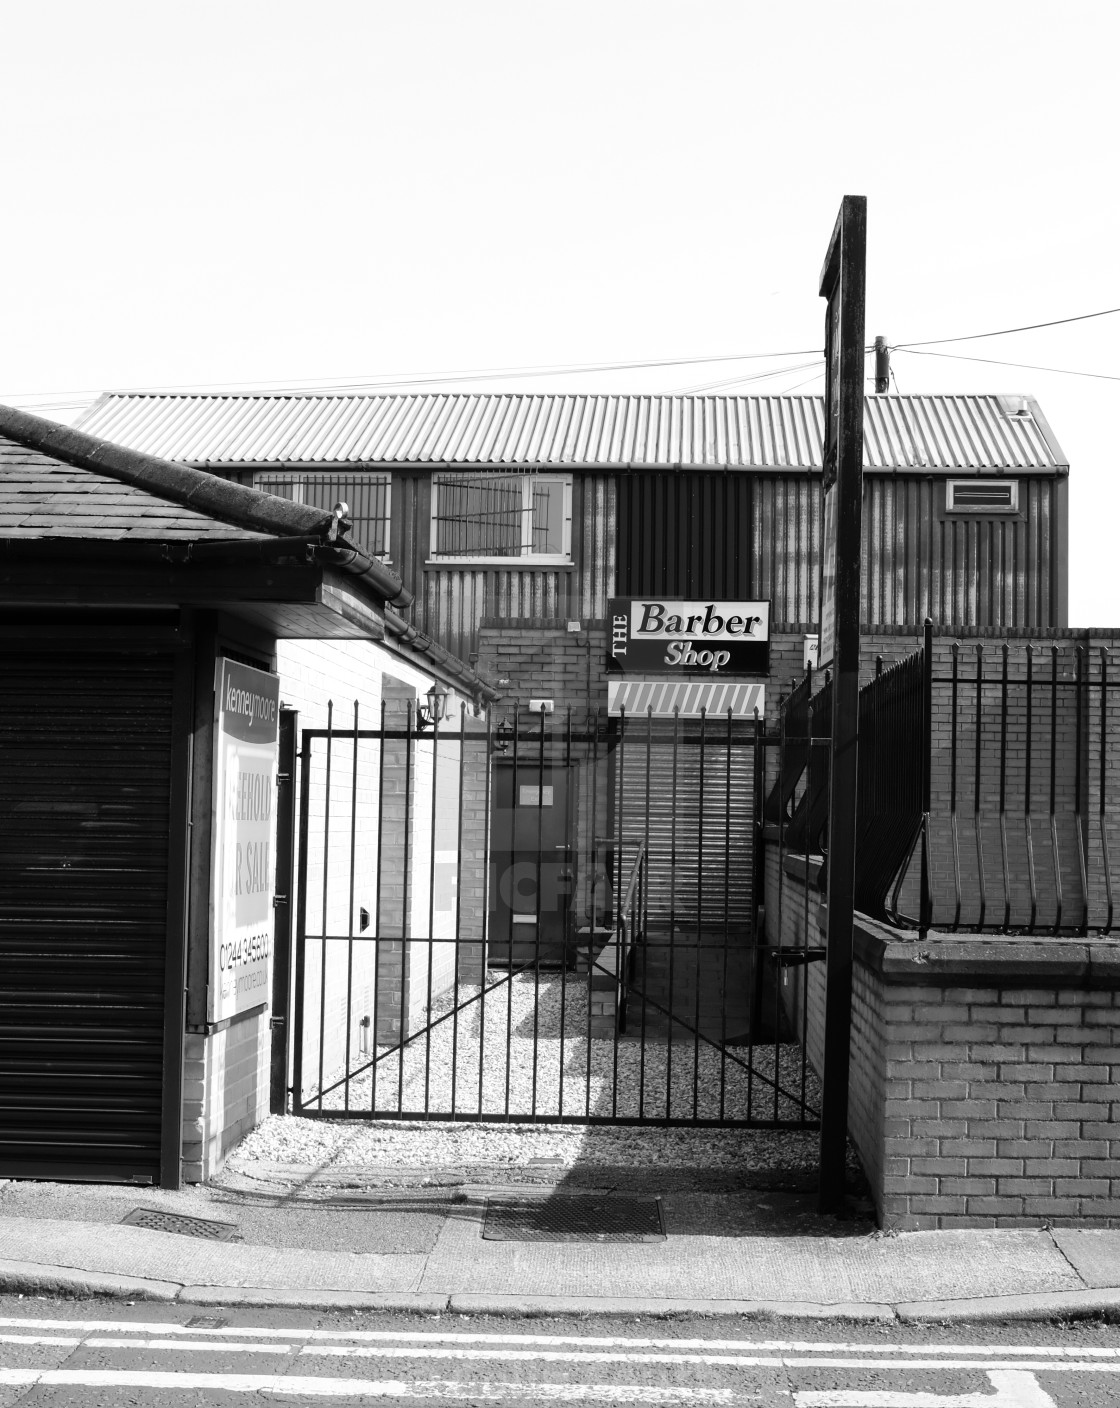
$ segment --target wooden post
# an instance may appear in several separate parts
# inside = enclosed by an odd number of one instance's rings
[[[845,1191],[851,1025],[853,926],[857,816],[861,552],[863,451],[866,197],[844,196],[821,276],[820,294],[829,300],[826,321],[826,432],[824,474],[826,541],[822,546],[821,649],[820,666],[832,665],[833,697],[827,871],[827,938],[823,1084],[821,1114],[819,1207],[824,1213],[842,1209]]]

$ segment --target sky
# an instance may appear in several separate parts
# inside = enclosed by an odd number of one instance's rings
[[[821,264],[843,194],[868,197],[867,334],[900,343],[964,336],[1120,308],[1120,113],[1115,74],[1120,8],[1110,3],[886,3],[759,0],[518,0],[151,1],[6,0],[0,114],[5,193],[0,243],[7,292],[0,345],[0,399],[66,421],[103,389],[423,386],[475,390],[820,392],[824,305],[817,293]],[[1033,393],[1071,463],[1070,625],[1120,626],[1116,525],[1120,504],[1120,313],[1049,328],[893,355],[894,390]],[[1031,369],[952,359],[946,353],[1029,365]]]

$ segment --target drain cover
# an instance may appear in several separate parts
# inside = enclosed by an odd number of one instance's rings
[[[122,1223],[150,1229],[228,1242],[241,1240],[239,1230],[236,1224],[221,1222],[165,1210],[141,1207],[133,1210],[122,1219]]]
[[[487,1240],[530,1242],[608,1242],[639,1243],[665,1240],[660,1199],[646,1198],[575,1196],[558,1196],[552,1198],[519,1202],[487,1200],[482,1235]]]

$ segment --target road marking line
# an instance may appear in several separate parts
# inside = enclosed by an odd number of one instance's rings
[[[184,1336],[197,1339],[260,1338],[295,1340],[337,1340],[364,1343],[523,1344],[562,1347],[566,1349],[627,1347],[677,1350],[745,1351],[782,1353],[895,1355],[899,1353],[954,1356],[1007,1356],[1008,1345],[972,1345],[874,1344],[802,1340],[686,1339],[615,1336],[574,1336],[498,1333],[334,1330],[257,1327],[202,1328],[163,1322],[76,1320],[0,1317],[0,1327],[53,1329]],[[1014,1355],[1060,1358],[1120,1358],[1120,1348],[1072,1348],[1065,1346],[1013,1346]]]
[[[36,1336],[0,1334],[0,1343],[8,1343],[31,1344],[63,1346],[76,1346],[81,1343],[81,1337],[40,1335]]]
[[[463,1347],[444,1348],[432,1346],[417,1348],[394,1346],[307,1346],[299,1350],[299,1356],[321,1357],[425,1360],[432,1359],[522,1361],[573,1364],[588,1362],[664,1365],[691,1365],[763,1367],[781,1368],[787,1361],[781,1356],[757,1356],[651,1353],[631,1354],[620,1352],[598,1351],[573,1354],[557,1350],[486,1349]]]
[[[737,1393],[725,1388],[665,1388],[652,1386],[431,1380],[402,1381],[393,1380],[330,1379],[304,1376],[150,1372],[0,1369],[0,1387],[33,1387],[120,1388],[218,1391],[312,1397],[379,1396],[386,1398],[454,1400],[464,1399],[487,1402],[542,1400],[566,1402],[592,1401],[657,1405],[680,1404],[734,1405],[759,1401],[762,1395]]]
[[[1042,1389],[1033,1373],[989,1371],[988,1377],[996,1391],[995,1395],[987,1393],[973,1393],[950,1395],[920,1392],[856,1390],[794,1391],[794,1401],[798,1408],[1058,1408],[1053,1398]]]
[[[943,1360],[893,1360],[888,1364],[851,1358],[803,1358],[783,1355],[781,1362],[784,1366],[792,1368],[849,1368],[887,1373],[899,1370],[932,1369],[940,1372],[966,1370],[977,1370],[985,1372],[1039,1372],[1054,1373],[1087,1372],[1098,1374],[1120,1374],[1120,1365],[1089,1362],[1082,1363],[1066,1361],[1043,1364],[1032,1361],[1017,1361],[1011,1358],[995,1364],[988,1360],[968,1360],[947,1362]],[[744,1358],[736,1362],[747,1363]]]
[[[1064,1361],[1045,1365],[1008,1358],[993,1365],[991,1360],[966,1360],[896,1359],[889,1363],[852,1357],[804,1357],[788,1355],[743,1355],[646,1353],[628,1354],[624,1352],[590,1351],[575,1354],[546,1350],[495,1349],[385,1346],[324,1346],[306,1345],[298,1351],[299,1356],[349,1358],[490,1360],[495,1359],[562,1363],[603,1362],[635,1364],[728,1366],[782,1368],[846,1368],[888,1373],[897,1370],[931,1369],[941,1372],[963,1370],[989,1371],[993,1368],[1015,1371],[1046,1369],[1055,1372],[1120,1373],[1120,1365]]]
[[[295,1351],[299,1357],[389,1359],[422,1361],[434,1359],[473,1360],[501,1360],[556,1363],[613,1363],[758,1368],[840,1368],[889,1372],[899,1370],[965,1370],[1021,1372],[1043,1368],[1048,1372],[1120,1373],[1120,1364],[1066,1360],[1040,1365],[1032,1360],[1005,1359],[994,1365],[991,1360],[894,1359],[889,1363],[856,1357],[773,1355],[583,1351],[575,1354],[563,1351],[498,1348],[419,1346],[274,1345],[170,1339],[91,1336],[86,1338],[0,1335],[0,1343],[135,1350],[192,1351],[286,1355]]]
[[[213,1353],[252,1353],[278,1355],[286,1355],[292,1352],[293,1346],[227,1342],[218,1343],[156,1338],[138,1339],[108,1336],[91,1336],[82,1341],[72,1341],[85,1347],[102,1348],[117,1348],[177,1351],[195,1350]]]

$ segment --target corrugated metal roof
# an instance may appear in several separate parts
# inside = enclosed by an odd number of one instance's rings
[[[296,464],[535,465],[555,467],[805,469],[820,468],[824,425],[823,398],[814,396],[683,396],[564,394],[123,394],[103,395],[76,424],[87,432],[149,454],[202,466]],[[1052,470],[1069,466],[1035,402],[1029,398],[988,395],[868,396],[865,419],[865,464],[870,470]]]

